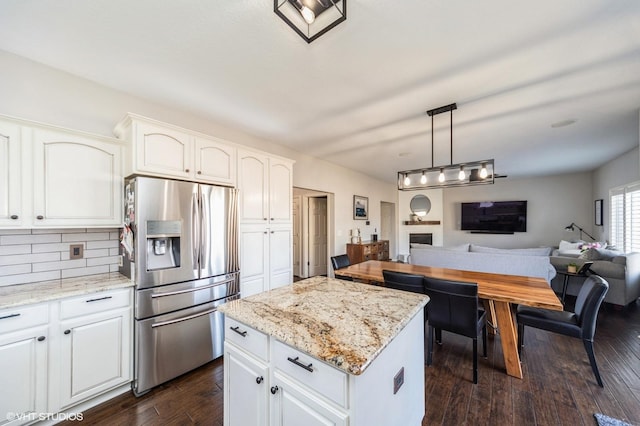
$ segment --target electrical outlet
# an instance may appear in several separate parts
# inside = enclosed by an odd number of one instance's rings
[[[83,257],[83,244],[71,244],[70,247],[70,259],[82,259]]]
[[[121,267],[123,266],[123,261],[124,255],[119,255],[118,258],[118,266]]]
[[[404,382],[404,367],[402,367],[394,377],[393,381],[394,389],[394,395],[396,394],[403,384]]]

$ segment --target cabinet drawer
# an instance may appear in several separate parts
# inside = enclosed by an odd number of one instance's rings
[[[225,317],[225,339],[231,342],[259,358],[268,362],[268,337],[267,335],[229,317]]]
[[[343,407],[347,408],[347,400],[348,394],[347,389],[348,377],[346,373],[328,365],[298,350],[278,341],[272,342],[272,364],[275,369],[279,370],[297,381],[301,384],[310,388],[331,401]]]
[[[49,304],[41,304],[43,305],[29,306],[23,306],[14,308],[10,308],[0,311],[0,334],[28,328],[39,325],[49,323]]]
[[[91,293],[83,296],[61,301],[60,304],[60,319],[66,319],[83,315],[87,315],[124,307],[130,306],[131,290],[129,288],[112,291]]]

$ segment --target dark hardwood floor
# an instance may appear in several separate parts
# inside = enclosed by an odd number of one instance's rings
[[[597,412],[640,426],[640,302],[621,311],[605,304],[600,313],[596,335],[595,350],[605,388],[597,386],[581,341],[529,328],[525,331],[525,346],[522,356],[524,380],[505,375],[499,336],[488,340],[488,359],[479,358],[479,378],[477,386],[472,384],[471,340],[443,332],[443,345],[434,347],[434,365],[425,369],[426,410],[423,425],[596,425],[593,414]],[[223,360],[219,359],[157,388],[140,398],[125,394],[84,413],[84,424],[125,425],[223,425]]]

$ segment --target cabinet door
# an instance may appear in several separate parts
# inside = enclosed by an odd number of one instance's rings
[[[268,157],[252,152],[239,150],[238,154],[239,158],[238,167],[238,185],[240,192],[239,220],[243,223],[267,223],[269,218],[269,185],[268,183],[269,161]]]
[[[195,140],[195,179],[199,181],[235,186],[236,178],[236,151],[234,147],[219,141],[197,137]]]
[[[271,424],[274,426],[296,426],[300,425],[311,426],[336,426],[340,425],[345,426],[348,424],[348,414],[332,406],[312,392],[303,388],[290,379],[285,375],[276,370],[273,374],[271,386],[277,390],[271,400]]]
[[[290,223],[292,219],[292,167],[291,163],[282,161],[277,159],[270,159],[269,174],[269,206],[270,212],[269,216],[271,223]]]
[[[61,358],[60,373],[60,408],[64,409],[76,403],[96,395],[115,386],[129,382],[131,378],[130,363],[131,349],[130,345],[132,324],[131,308],[127,308],[78,318],[60,323]]]
[[[16,124],[4,122],[0,122],[0,226],[5,227],[10,227],[21,226],[23,219],[22,202],[21,198],[22,194],[21,164],[20,141],[20,127]]]
[[[292,238],[292,226],[285,226],[283,227],[271,227],[269,231],[269,260],[270,272],[269,283],[270,283],[269,290],[293,283],[292,248],[293,243]]]
[[[33,129],[34,145],[33,171],[34,177],[34,226],[66,226],[81,227],[121,226],[122,221],[122,206],[121,145],[116,142],[112,143],[75,134],[43,129]]]
[[[33,416],[47,411],[47,361],[48,339],[48,325],[17,332],[0,335],[0,398],[0,425],[14,425],[28,423],[29,415]]]
[[[186,133],[143,122],[135,122],[133,134],[135,141],[136,156],[135,167],[137,171],[172,177],[185,178],[193,178],[194,174],[193,167],[193,146],[192,137]]]
[[[224,426],[265,426],[269,423],[268,412],[269,393],[268,378],[268,369],[265,364],[235,348],[225,341],[224,362]]]
[[[265,291],[269,289],[269,233],[268,228],[263,225],[251,225],[240,227],[240,284],[241,296],[245,297]]]

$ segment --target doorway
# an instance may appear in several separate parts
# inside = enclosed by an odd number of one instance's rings
[[[333,243],[330,230],[332,226],[331,214],[333,194],[294,187],[293,208],[293,266],[294,277],[305,278],[321,275],[326,276],[329,269],[330,248]]]
[[[380,215],[381,219],[380,226],[380,239],[384,240],[388,240],[390,245],[389,249],[390,257],[395,260],[396,254],[396,239],[395,237],[396,233],[395,204],[390,202],[381,201],[380,206]]]

